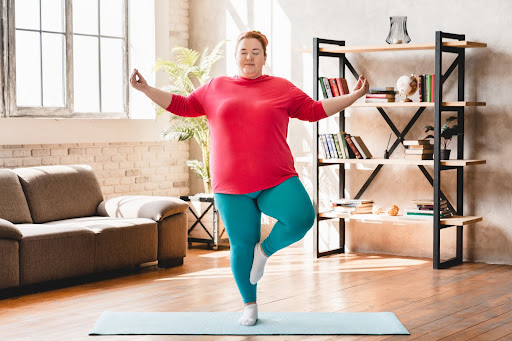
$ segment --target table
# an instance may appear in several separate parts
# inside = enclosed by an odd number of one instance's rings
[[[191,196],[180,196],[180,199],[189,202],[200,202],[209,203],[207,208],[198,216],[190,204],[189,209],[194,216],[196,220],[188,230],[188,234],[198,226],[199,226],[208,234],[209,238],[202,238],[188,237],[189,248],[193,242],[207,243],[210,248],[217,250],[219,244],[229,242],[226,233],[226,238],[222,238],[225,232],[225,228],[219,235],[219,214],[215,204],[215,201],[213,195],[209,196],[201,195],[193,195]],[[207,227],[203,224],[202,220],[209,212],[213,215],[213,227],[211,233]]]

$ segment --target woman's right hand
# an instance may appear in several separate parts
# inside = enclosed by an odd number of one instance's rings
[[[148,88],[148,84],[146,81],[138,71],[139,70],[135,69],[134,70],[130,78],[130,83],[132,87],[139,91],[145,92],[143,91]]]

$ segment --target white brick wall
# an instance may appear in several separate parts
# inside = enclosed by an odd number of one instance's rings
[[[148,195],[177,196],[189,194],[189,171],[185,163],[189,156],[187,145],[176,141],[166,141],[162,142],[118,143],[51,144],[37,145],[0,145],[0,168],[11,168],[48,165],[87,164],[93,168],[100,184],[105,198],[109,198],[122,195]]]
[[[188,142],[182,144],[175,141],[167,142],[147,142],[95,143],[11,145],[0,145],[0,168],[11,168],[48,165],[87,164],[93,167],[102,189],[105,198],[109,198],[122,195],[161,195],[176,196],[189,194],[189,170],[184,162],[190,158]],[[189,31],[189,0],[169,0],[169,45],[171,49],[177,46],[188,47]]]
[[[171,50],[176,46],[188,47],[189,33],[189,0],[170,0],[169,5],[169,46]]]

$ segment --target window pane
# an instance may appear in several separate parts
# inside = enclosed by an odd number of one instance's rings
[[[92,34],[98,34],[98,1],[94,0],[73,0],[72,10],[73,12],[73,33]]]
[[[65,26],[64,22],[65,12],[65,7],[64,0],[41,0],[42,9],[41,13],[42,17],[42,29],[48,31],[61,32],[65,33]]]
[[[20,31],[16,30],[16,76],[17,106],[41,106],[41,72],[40,39],[40,33],[34,32]]]
[[[43,106],[58,107],[65,107],[65,38],[63,34],[43,33],[42,40],[42,49],[43,57],[42,61],[43,65]]]
[[[113,36],[120,37],[124,37],[123,28],[124,6],[124,0],[101,0],[100,5],[100,23],[101,35]]]
[[[33,29],[40,30],[40,19],[39,0],[15,0],[15,24],[16,28]]]
[[[102,98],[102,112],[124,112],[123,97],[123,40],[119,39],[105,38],[101,38],[101,64]]]
[[[74,56],[74,104],[76,112],[99,112],[99,69],[98,46],[98,38],[94,37],[78,36],[75,35],[73,40]]]

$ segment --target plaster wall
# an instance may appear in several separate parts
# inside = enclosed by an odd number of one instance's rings
[[[214,46],[219,40],[228,39],[225,59],[215,66],[212,75],[235,75],[236,67],[233,57],[235,39],[240,32],[252,29],[261,30],[270,40],[265,73],[286,78],[312,96],[312,54],[301,50],[312,48],[312,37],[343,40],[349,45],[363,45],[384,44],[389,28],[389,16],[404,15],[408,17],[407,28],[413,43],[434,42],[436,30],[466,35],[467,40],[488,43],[488,48],[466,50],[465,97],[466,101],[486,101],[488,106],[465,109],[465,159],[487,159],[487,165],[468,167],[464,170],[464,214],[484,216],[484,221],[464,228],[464,258],[471,261],[512,264],[512,228],[510,223],[512,198],[512,164],[508,163],[512,150],[507,146],[512,127],[511,97],[506,95],[512,79],[512,36],[507,33],[512,22],[512,3],[505,1],[462,1],[420,0],[413,3],[397,2],[357,2],[328,0],[320,2],[301,0],[217,0],[189,0],[189,47],[199,50]],[[347,222],[347,242],[349,250],[426,257],[432,257],[432,225],[413,223],[399,224],[356,222]],[[394,86],[400,75],[434,73],[434,51],[412,51],[351,54],[346,55],[357,71],[368,78],[372,86]],[[394,203],[403,209],[411,207],[410,200],[432,196],[431,187],[417,166],[384,166],[363,196],[385,207]],[[361,136],[375,156],[382,156],[391,131],[376,108],[348,108],[345,131]],[[289,143],[296,161],[296,168],[308,192],[312,195],[312,123],[290,120]],[[353,197],[374,169],[353,165],[347,168],[347,197]],[[321,172],[321,202],[326,205],[329,199],[337,196],[337,170],[325,167]],[[433,122],[433,109],[426,109],[406,139],[424,138],[423,127]],[[404,108],[386,111],[398,129],[402,130],[415,112]],[[335,224],[326,223],[322,229],[321,244],[324,249],[334,247],[338,238]],[[447,229],[442,232],[442,257],[451,257],[455,254],[454,229]],[[455,171],[446,171],[442,178],[442,189],[455,204]],[[337,75],[337,62],[322,58],[319,74],[332,77]],[[321,121],[320,132],[331,133],[339,131],[335,117]],[[457,83],[453,78],[445,82],[445,100],[455,100]],[[399,146],[391,157],[402,158],[405,150]],[[311,232],[303,241],[305,247],[312,247]],[[453,59],[447,58],[443,63],[445,71]],[[350,89],[356,81],[347,73]],[[451,142],[451,148],[456,149],[456,142]]]

